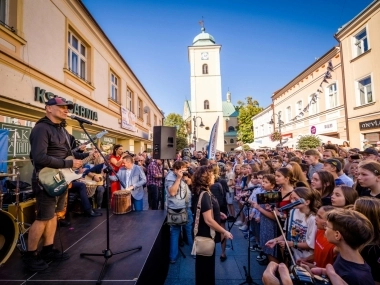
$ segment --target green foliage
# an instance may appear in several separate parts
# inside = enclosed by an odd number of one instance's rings
[[[238,119],[238,123],[237,130],[238,140],[240,140],[244,143],[249,143],[253,142],[254,138],[252,122],[251,118],[261,112],[264,108],[260,107],[258,101],[252,99],[252,97],[246,97],[246,102],[238,101],[236,108],[239,112]]]
[[[177,129],[176,135],[177,137],[177,145],[178,143],[178,138],[185,138],[186,141],[187,133],[186,124],[181,115],[174,113],[170,113],[164,120],[164,126],[176,127]]]
[[[243,146],[243,150],[246,151],[250,150],[250,146],[248,144],[244,144]]]
[[[188,143],[186,138],[185,137],[177,136],[176,141],[176,150],[177,152],[182,150],[183,149],[188,147]]]
[[[303,150],[314,149],[322,144],[322,142],[320,138],[316,136],[312,135],[304,135],[299,138],[297,142],[297,148]]]

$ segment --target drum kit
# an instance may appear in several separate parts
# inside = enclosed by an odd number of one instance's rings
[[[1,182],[0,185],[0,267],[6,262],[13,252],[16,246],[22,252],[26,251],[27,249],[25,241],[24,236],[28,231],[31,224],[25,223],[18,218],[23,214],[20,205],[20,197],[19,199],[20,191],[20,173],[19,169],[22,167],[16,165],[15,162],[30,161],[27,159],[10,159],[12,160],[2,161],[4,163],[13,163],[13,169],[15,173],[0,173],[0,179],[11,178],[16,177],[16,186],[14,190],[15,200],[14,206],[15,210],[14,215],[8,212],[3,209],[3,199],[4,195]]]

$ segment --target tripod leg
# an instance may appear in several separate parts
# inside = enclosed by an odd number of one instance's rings
[[[96,284],[99,285],[102,283],[103,276],[105,272],[105,270],[108,260],[108,258],[105,258],[102,268],[100,273]]]
[[[140,246],[130,249],[114,253],[113,254],[113,255],[117,255],[123,253],[135,250],[141,250],[142,248],[142,246]]]

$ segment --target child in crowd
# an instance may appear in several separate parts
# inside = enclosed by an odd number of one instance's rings
[[[242,169],[242,165],[240,164],[236,164],[234,169],[235,177],[235,187],[234,185],[235,193],[234,192],[235,196],[234,202],[237,204],[237,208],[240,210],[242,206],[239,202],[242,191],[242,176],[243,178]],[[237,226],[242,226],[243,224],[244,217],[242,213],[241,212],[240,219],[241,220],[236,221],[235,224]]]
[[[312,175],[311,184],[312,188],[319,191],[321,194],[322,205],[331,205],[331,196],[335,187],[335,183],[334,178],[332,174],[328,172],[323,170],[319,170]]]
[[[364,260],[359,251],[359,249],[365,245],[373,239],[373,235],[374,229],[370,221],[362,214],[352,210],[343,209],[339,210],[333,210],[327,214],[326,230],[325,235],[328,241],[336,246],[339,253],[333,265],[336,272],[347,284],[354,285],[373,285],[375,284],[371,274],[371,268]]]
[[[350,187],[342,185],[335,187],[331,196],[331,205],[338,208],[342,208],[349,205],[353,205],[355,201],[358,197],[357,191]]]
[[[229,215],[231,218],[231,216],[234,217],[235,216],[235,212],[233,204],[234,191],[235,181],[235,174],[233,170],[233,163],[229,161],[227,161],[225,166],[226,170],[227,184],[229,189],[228,193],[226,193],[227,206]]]
[[[361,196],[367,196],[380,199],[380,163],[372,161],[368,161],[370,162],[363,162],[359,164],[359,168],[358,183],[363,187],[368,189],[361,192]]]
[[[313,254],[313,250],[315,245],[315,240],[317,228],[316,226],[315,219],[316,214],[321,204],[319,192],[315,190],[305,187],[297,187],[291,194],[291,201],[294,202],[302,198],[305,200],[304,204],[301,204],[293,208],[289,213],[286,224],[287,225],[286,236],[289,246],[292,251],[295,260],[302,259],[306,259]],[[264,245],[270,248],[274,248],[278,243],[282,249],[286,247],[283,236],[282,235],[278,237],[270,240]]]
[[[380,200],[367,197],[361,197],[354,203],[354,210],[359,212],[366,216],[374,227],[374,236],[372,241],[361,250],[361,255],[365,261],[371,268],[372,276],[375,282],[375,284],[380,285]]]
[[[327,264],[332,264],[334,261],[336,253],[334,249],[335,249],[335,245],[329,243],[325,236],[326,216],[327,213],[335,209],[333,206],[322,206],[318,211],[315,219],[317,228],[316,240],[315,241],[314,254],[310,256],[306,259],[297,260],[297,263],[301,265],[306,265],[310,268],[316,267],[320,267],[325,268]]]
[[[276,248],[272,248],[264,247],[266,241],[273,238],[277,236],[277,225],[275,217],[269,204],[258,204],[254,200],[251,204],[254,209],[260,213],[256,220],[260,225],[260,232],[259,239],[261,247],[252,248],[254,251],[258,251],[262,250],[256,259],[260,261],[266,259],[270,261],[277,261],[277,252]],[[273,174],[263,174],[262,177],[262,189],[268,193],[273,192],[276,186],[275,177]]]

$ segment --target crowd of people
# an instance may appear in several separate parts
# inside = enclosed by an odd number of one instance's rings
[[[268,266],[263,276],[263,284],[278,284],[280,277],[282,284],[289,284],[289,268],[292,264],[290,256],[294,257],[296,264],[315,274],[327,274],[333,284],[380,284],[380,141],[375,148],[367,143],[360,149],[350,147],[348,143],[339,146],[328,143],[316,148],[305,151],[282,148],[275,150],[257,150],[237,151],[229,153],[217,152],[214,158],[208,160],[206,152],[183,149],[171,162],[153,158],[146,152],[134,155],[123,149],[122,145],[114,145],[112,152],[104,156],[111,166],[111,200],[118,189],[124,189],[131,193],[133,211],[142,211],[144,191],[148,193],[149,210],[165,208],[172,214],[180,214],[184,224],[170,224],[170,263],[175,263],[178,255],[178,244],[181,236],[191,247],[198,236],[209,238],[221,245],[220,263],[226,260],[226,240],[234,238],[226,228],[226,221],[233,222],[252,243],[250,250],[257,253],[256,259],[260,264]],[[104,179],[104,161],[96,149],[85,151],[85,147],[76,147],[74,138],[65,131],[65,120],[72,105],[59,98],[52,98],[46,104],[46,116],[37,122],[30,136],[32,160],[35,168],[32,183],[37,203],[37,218],[29,230],[28,251],[22,256],[25,263],[31,271],[42,271],[46,269],[49,261],[69,259],[69,255],[54,248],[53,242],[57,224],[56,213],[64,210],[68,191],[78,192],[85,215],[89,217],[97,217],[102,214],[96,210],[102,207],[105,190]],[[81,180],[73,182],[65,193],[56,197],[49,196],[39,177],[40,170],[47,167],[54,168],[74,168],[86,178],[97,183],[95,198],[95,209],[88,201],[85,182]],[[211,255],[200,254],[195,248],[193,252],[195,259],[196,284],[215,284],[215,252]],[[38,243],[43,236],[43,250],[38,252]],[[278,210],[294,202],[299,202],[287,210]],[[84,159],[88,159],[89,165],[83,165]],[[67,159],[71,155],[75,159]],[[286,234],[281,234],[283,228]]]

